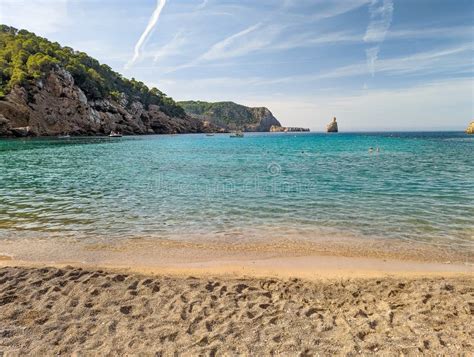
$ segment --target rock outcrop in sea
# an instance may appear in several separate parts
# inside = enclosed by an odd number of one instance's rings
[[[269,131],[272,132],[309,132],[310,130],[309,128],[295,127],[285,127],[272,125]]]
[[[276,119],[268,108],[262,107],[248,107],[232,102],[217,102],[213,103],[200,101],[183,101],[176,103],[184,108],[187,114],[193,117],[210,123],[226,131],[238,130],[250,132],[268,132],[272,126],[277,127],[281,127],[280,122]]]
[[[474,134],[474,121],[472,121],[469,125],[467,129],[466,128],[466,133],[469,134]]]
[[[338,124],[336,118],[337,117],[334,117],[332,122],[327,125],[327,132],[330,133],[337,133],[338,131]]]
[[[34,83],[23,86],[16,85],[0,102],[0,136],[48,136],[64,134],[79,135],[100,135],[107,134],[114,130],[126,134],[151,134],[188,133],[217,131],[213,125],[188,116],[182,117],[171,117],[165,114],[158,105],[149,104],[146,108],[140,101],[127,97],[123,92],[117,100],[109,99],[89,100],[81,89],[75,83],[73,76],[63,68],[59,67],[49,72],[46,77],[38,80]]]

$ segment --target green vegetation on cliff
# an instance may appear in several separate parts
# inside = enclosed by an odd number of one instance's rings
[[[189,114],[213,118],[215,123],[215,124],[224,126],[233,123],[237,125],[251,124],[255,123],[255,119],[247,107],[231,102],[222,102],[212,103],[200,101],[184,101],[179,103]]]
[[[4,25],[0,25],[0,98],[6,95],[16,85],[26,86],[32,81],[37,80],[45,76],[56,66],[62,67],[71,73],[77,86],[84,92],[88,99],[95,100],[109,98],[119,100],[122,92],[129,98],[138,100],[146,106],[150,104],[159,105],[162,111],[170,116],[185,117],[185,112],[174,100],[155,88],[149,89],[143,82],[126,79],[106,65],[99,62],[85,53],[76,51],[69,47],[62,47],[58,43],[54,43],[25,30],[20,30]]]
[[[232,130],[236,129],[250,131],[268,131],[272,125],[280,127],[280,124],[267,108],[262,107],[256,108],[247,107],[233,102],[217,102],[213,103],[201,101],[182,101],[177,103],[183,107],[186,112],[190,115],[210,122],[217,126]]]

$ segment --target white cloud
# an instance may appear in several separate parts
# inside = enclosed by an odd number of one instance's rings
[[[372,1],[369,7],[370,17],[371,19],[367,28],[366,33],[364,37],[364,41],[370,43],[382,43],[384,40],[392,21],[393,11],[394,9],[393,0],[372,0]]]
[[[473,46],[470,42],[458,46],[416,53],[411,55],[379,60],[378,63],[378,72],[392,75],[397,74],[423,74],[440,72],[449,70],[450,71],[472,72],[472,62],[468,61],[463,61],[453,55],[466,53],[473,50]],[[322,79],[337,78],[345,78],[357,76],[365,74],[367,71],[366,63],[361,62],[354,64],[340,67],[311,75],[307,74],[276,78],[269,80],[263,80],[262,84],[268,85],[270,84],[303,82],[314,81]]]
[[[67,26],[69,21],[68,12],[68,0],[0,0],[0,23],[15,27],[19,29],[25,29],[43,36],[60,31],[63,27]]]
[[[213,45],[204,53],[189,63],[173,67],[165,73],[168,73],[187,68],[196,66],[205,62],[223,60],[243,56],[247,54],[267,48],[274,41],[276,37],[281,31],[283,27],[268,25],[270,26],[263,26],[262,23],[257,23],[229,36]]]
[[[201,10],[205,8],[208,4],[209,0],[203,0],[196,8],[196,10]]]
[[[310,0],[283,0],[283,11],[290,11],[294,9],[299,10],[298,18],[310,21],[317,21],[334,17],[339,16],[365,5],[371,1],[369,0],[332,0],[328,1]],[[304,11],[305,8],[310,8],[316,10],[309,13]]]
[[[154,61],[157,62],[162,60],[167,57],[181,53],[182,48],[184,47],[187,42],[186,38],[183,34],[183,32],[178,32],[173,38],[172,40],[157,50],[154,55]]]
[[[206,52],[200,57],[200,60],[215,60],[240,56],[262,48],[270,43],[274,36],[266,37],[259,35],[255,36],[252,38],[246,38],[248,34],[254,33],[257,29],[260,35],[262,32],[262,23],[258,23],[234,34],[215,44]]]
[[[472,38],[474,31],[474,26],[453,26],[451,27],[436,27],[410,28],[400,29],[396,30],[392,29],[386,34],[386,38],[391,39],[404,39],[427,38],[432,38],[436,39],[445,38],[452,38],[456,39],[463,38]]]
[[[145,42],[150,35],[154,28],[166,3],[166,0],[157,0],[157,5],[145,29],[141,35],[135,46],[134,50],[134,54],[131,60],[126,64],[126,68],[128,68],[134,64],[138,59],[140,57],[142,48]]]
[[[384,41],[392,20],[394,6],[393,5],[393,0],[372,0],[369,7],[370,17],[371,18],[364,37],[364,41],[371,44],[377,44],[366,50],[367,66],[373,77],[376,69],[376,63],[380,49],[380,44]]]
[[[286,50],[298,48],[311,47],[320,45],[325,44],[348,43],[352,43],[361,42],[362,36],[359,34],[354,34],[346,32],[337,32],[321,33],[308,32],[304,33],[300,33],[292,36],[282,41],[278,41],[271,46],[270,46],[269,50]]]
[[[331,2],[331,6],[327,9],[325,11],[321,11],[312,16],[313,20],[324,19],[339,16],[346,13],[354,10],[358,8],[367,4],[370,0],[347,0],[341,1],[337,0]]]
[[[374,76],[375,72],[375,63],[378,58],[378,54],[380,49],[379,46],[375,46],[366,50],[367,66],[372,76]]]
[[[366,4],[371,0],[364,0],[326,1],[321,1],[315,12],[309,15],[290,15],[286,11],[294,7],[309,6],[314,7],[314,1],[290,0],[285,0],[279,8],[267,16],[261,21],[233,34],[214,44],[200,56],[190,62],[169,68],[166,74],[202,64],[206,62],[230,59],[261,51],[276,51],[304,47],[309,47],[325,43],[361,41],[361,35],[354,35],[346,32],[320,33],[311,32],[301,33],[285,38],[281,37],[291,28],[295,29],[302,24],[302,19],[311,21],[315,21],[340,15]],[[249,11],[248,7],[241,4],[232,6],[241,10]],[[207,1],[203,1],[198,7],[199,9],[207,5]]]

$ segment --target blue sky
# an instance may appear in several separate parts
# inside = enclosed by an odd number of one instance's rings
[[[445,129],[462,130],[474,117],[474,50],[474,1],[457,0],[215,0],[0,0],[0,22],[20,28],[24,28],[58,42],[86,52],[128,77],[133,77],[162,90],[177,100],[197,99],[212,101],[232,100],[246,105],[267,106],[284,125],[309,127],[313,130],[321,131],[332,116],[337,116],[342,130],[432,130]]]

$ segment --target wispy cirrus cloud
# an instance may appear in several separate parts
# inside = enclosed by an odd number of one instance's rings
[[[385,39],[387,33],[392,21],[394,5],[392,0],[372,0],[369,6],[370,20],[364,37],[364,41],[369,44],[376,44],[366,50],[367,65],[370,72],[374,77],[375,73],[375,69],[376,63],[380,49],[380,46]]]
[[[200,60],[216,60],[241,56],[268,46],[279,32],[281,30],[276,27],[269,27],[263,28],[262,23],[257,23],[242,30],[237,33],[233,34],[213,45],[210,49],[200,56]],[[248,36],[249,34],[253,34],[253,36]]]
[[[356,36],[345,32],[319,33],[311,32],[299,33],[293,36],[283,36],[287,33],[297,32],[303,18],[307,21],[316,21],[338,16],[367,4],[371,0],[352,0],[321,2],[317,5],[317,11],[309,16],[290,16],[286,11],[293,8],[299,10],[306,6],[314,6],[314,1],[305,1],[285,0],[276,9],[262,20],[226,37],[215,43],[199,56],[190,62],[169,68],[168,73],[192,67],[209,62],[236,58],[262,51],[275,51],[314,46],[319,44],[335,42],[353,42],[360,41],[361,35]],[[249,9],[245,4],[233,5],[241,11]],[[208,5],[208,1],[204,0],[197,8],[198,9]],[[215,5],[219,7],[232,5]]]
[[[473,44],[469,42],[457,46],[428,51],[421,52],[406,56],[402,56],[380,60],[378,63],[378,72],[390,75],[423,75],[437,73],[449,72],[453,73],[453,71],[463,74],[473,73],[472,64],[468,61],[464,61],[464,65],[460,65],[461,61],[458,55],[464,55],[466,59],[471,57],[474,50]],[[366,74],[366,66],[364,62],[359,62],[351,65],[343,66],[322,72],[310,75],[296,75],[270,79],[261,79],[258,85],[267,85],[287,83],[292,83],[311,82],[326,79],[349,78]],[[256,83],[255,79],[251,78],[250,83]]]
[[[359,76],[363,76],[367,73],[364,61],[355,64],[336,68],[314,74],[305,74],[272,78],[259,76],[239,77],[225,76],[212,78],[208,77],[191,80],[187,78],[179,79],[163,79],[159,82],[170,92],[181,93],[182,98],[192,99],[191,92],[199,91],[203,93],[210,93],[213,87],[216,91],[211,94],[220,100],[229,100],[240,93],[259,93],[263,87],[267,96],[290,84],[292,88],[303,87],[307,89],[306,85],[314,85],[319,89],[324,88],[323,93],[328,90],[327,83],[333,85],[333,80],[346,79]],[[420,52],[412,55],[403,56],[380,60],[380,72],[388,76],[419,77],[430,75],[441,78],[439,75],[448,73],[453,74],[457,72],[456,80],[468,82],[472,80],[468,77],[474,75],[470,60],[474,47],[469,43],[459,46],[429,51]],[[336,86],[333,91],[339,93],[348,90]],[[444,80],[451,80],[453,76],[449,76]],[[213,100],[210,97],[201,99]],[[461,61],[464,65],[460,66]]]
[[[339,16],[354,10],[369,3],[372,0],[335,0],[325,1],[303,0],[284,0],[282,8],[286,11],[290,11],[294,10],[298,11],[298,17],[301,19],[305,19],[309,21],[316,21]],[[305,11],[305,9],[312,9],[312,11]]]
[[[141,35],[135,46],[133,56],[131,60],[126,64],[125,68],[130,68],[138,59],[140,57],[142,48],[145,42],[148,38],[156,25],[159,19],[161,13],[166,3],[166,0],[157,0],[157,4],[155,9],[145,29]]]
[[[192,61],[182,65],[174,67],[168,70],[168,73],[187,68],[196,66],[205,62],[223,60],[242,56],[266,48],[271,44],[282,29],[282,27],[276,26],[265,26],[261,23],[257,23],[227,37],[211,46],[207,51]],[[253,36],[248,36],[250,34]]]
[[[186,36],[183,33],[183,31],[179,31],[181,32],[176,33],[171,41],[164,45],[155,52],[154,57],[154,61],[157,62],[169,56],[179,54],[188,41]]]
[[[196,8],[196,10],[201,10],[205,8],[208,4],[209,0],[203,0]]]
[[[362,41],[360,34],[340,31],[342,32],[335,32],[319,33],[309,32],[296,34],[291,36],[286,39],[277,42],[273,44],[270,49],[273,50],[286,50],[300,48],[311,47],[320,45],[324,44],[349,43],[356,43]]]

